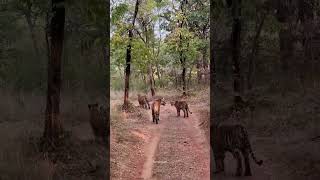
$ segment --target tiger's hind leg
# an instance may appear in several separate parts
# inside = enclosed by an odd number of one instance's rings
[[[237,151],[235,151],[232,153],[234,157],[237,161],[237,163],[236,176],[241,176],[242,174],[242,170],[243,172],[242,167],[242,159],[240,153]]]
[[[214,160],[215,158],[216,170],[212,173],[217,174],[224,171],[224,161],[225,155],[222,155],[222,154],[218,156],[215,156]]]
[[[246,150],[242,150],[243,158],[244,156],[245,170],[245,174],[243,175],[248,176],[252,176],[250,164],[249,158],[249,154]]]
[[[186,111],[187,110],[183,109],[184,117],[185,119],[186,115]]]
[[[159,118],[159,114],[154,115],[157,116],[155,118],[156,124],[158,124]]]

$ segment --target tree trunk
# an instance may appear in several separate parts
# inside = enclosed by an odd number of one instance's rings
[[[254,60],[257,54],[259,46],[259,39],[262,29],[266,15],[266,13],[263,13],[261,19],[261,20],[258,26],[257,27],[255,36],[252,44],[252,48],[251,53],[249,57],[249,64],[247,78],[247,83],[248,87],[247,87],[249,91],[252,89],[253,83],[254,64]]]
[[[314,65],[314,61],[313,48],[312,43],[314,30],[313,25],[315,4],[313,0],[309,1],[303,0],[299,0],[299,6],[298,10],[299,18],[303,27],[303,38],[302,42],[304,49],[304,68],[302,69],[311,69],[311,71],[309,72],[303,72],[301,73],[304,89],[306,85],[305,82],[306,79],[311,80],[311,82],[314,86],[315,79],[314,74],[315,76]]]
[[[213,139],[214,139],[215,128],[214,124],[216,124],[216,113],[215,115],[216,110],[215,106],[216,104],[216,100],[214,96],[215,96],[216,84],[216,71],[215,67],[216,65],[214,59],[214,45],[213,47],[214,41],[214,19],[215,17],[213,12],[215,11],[215,2],[214,0],[210,0],[210,49],[210,98],[210,125],[210,162],[214,162],[213,153],[213,148],[215,143]],[[214,163],[210,163],[210,169],[214,169]],[[210,179],[214,179],[213,174],[215,173],[210,173]]]
[[[190,68],[188,82],[188,83],[189,88],[191,86],[192,74],[193,66],[194,66],[193,64]]]
[[[186,59],[187,58],[183,57],[183,53],[181,52],[180,52],[180,61],[182,68],[181,80],[182,80],[183,95],[186,95],[186,69],[185,65]]]
[[[25,17],[27,22],[31,37],[31,39],[33,43],[35,53],[36,57],[39,57],[39,50],[37,42],[36,35],[34,28],[34,23],[32,23],[32,20],[30,15],[29,14],[25,14]]]
[[[55,144],[62,134],[63,132],[62,122],[60,118],[60,101],[61,79],[61,64],[63,47],[64,35],[65,13],[64,0],[52,0],[52,15],[50,27],[50,37],[51,35],[50,44],[50,58],[48,61],[48,86],[47,93],[46,116],[45,123],[44,138],[50,142]]]
[[[201,76],[202,78],[201,71],[202,73],[201,68],[202,68],[201,64],[201,60],[199,59],[198,58],[196,67],[197,69],[197,80],[198,84],[201,84]]]
[[[133,28],[134,26],[136,17],[138,12],[139,4],[139,0],[136,0],[135,10],[132,22],[132,27],[131,26],[128,32],[129,42],[127,47],[126,58],[125,78],[125,83],[124,96],[124,100],[123,109],[126,110],[128,109],[129,101],[128,103],[129,93],[129,84],[130,74],[131,56],[131,44],[133,36],[132,28]]]
[[[131,43],[133,35],[131,28],[128,33],[129,39],[129,43],[127,47],[126,57],[126,61],[125,76],[125,85],[124,98],[124,102],[123,109],[126,110],[128,109],[128,105],[129,91],[129,86],[130,74],[131,58]]]
[[[240,72],[240,62],[239,64],[240,58],[240,43],[241,27],[241,23],[240,19],[241,13],[241,0],[233,0],[232,3],[233,24],[232,31],[232,52],[233,68],[234,92],[234,102],[236,105],[242,102],[242,99],[240,95],[240,90],[241,85],[240,83],[241,79]]]
[[[156,65],[157,71],[157,73],[156,73],[159,81],[161,81],[160,71],[159,64]]]
[[[150,87],[151,95],[154,96],[155,94],[154,86],[154,82],[152,68],[151,64],[149,64],[148,67],[148,71],[149,79]]]

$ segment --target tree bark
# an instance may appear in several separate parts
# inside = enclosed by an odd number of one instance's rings
[[[25,14],[25,17],[27,22],[31,37],[31,39],[33,43],[35,53],[36,57],[39,57],[39,50],[38,46],[35,32],[34,27],[34,23],[32,22],[31,15],[29,14]]]
[[[183,95],[186,95],[186,66],[185,68],[186,59],[183,55],[183,53],[181,50],[180,55],[180,61],[182,68],[181,79],[182,81]]]
[[[155,94],[154,83],[153,76],[152,67],[150,63],[148,67],[149,82],[151,94],[153,97]]]
[[[43,135],[45,139],[54,144],[62,136],[63,132],[62,122],[60,118],[60,101],[61,79],[61,64],[63,47],[64,35],[65,13],[64,0],[52,0],[52,15],[50,27],[50,58],[48,62],[48,84],[47,95],[46,114],[44,135]]]
[[[304,59],[303,63],[304,65],[304,69],[311,69],[311,71],[309,72],[302,72],[302,75],[303,85],[305,89],[305,80],[307,79],[311,80],[311,82],[314,86],[315,78],[314,76],[315,74],[313,48],[312,43],[313,39],[314,27],[313,29],[314,11],[314,1],[299,0],[299,6],[298,10],[299,18],[303,27],[303,38],[302,42],[304,49]]]
[[[131,46],[133,35],[132,29],[134,28],[135,20],[138,12],[139,4],[139,0],[136,0],[135,9],[134,15],[132,21],[132,26],[128,31],[129,42],[127,47],[126,58],[125,78],[125,83],[124,96],[124,100],[123,109],[126,110],[128,109],[129,101],[128,103],[129,93],[129,84],[130,74],[131,56]]]
[[[233,0],[232,3],[233,24],[232,31],[232,48],[233,74],[233,78],[234,82],[233,86],[234,90],[234,102],[236,105],[242,102],[242,99],[240,95],[241,87],[241,83],[240,85],[241,80],[240,69],[240,44],[241,26],[241,22],[240,18],[241,14],[241,0]]]
[[[193,64],[190,68],[188,82],[188,87],[192,86],[191,85],[192,76],[193,66],[194,66]]]

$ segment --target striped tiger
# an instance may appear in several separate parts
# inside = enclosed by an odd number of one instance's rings
[[[224,172],[224,160],[226,152],[230,152],[237,161],[236,176],[242,176],[242,159],[240,154],[241,152],[244,158],[245,170],[244,176],[252,176],[249,159],[249,153],[257,165],[262,165],[263,161],[261,160],[257,160],[252,150],[249,139],[247,131],[242,125],[222,125],[220,126],[216,126],[213,133],[213,150],[216,166],[216,170],[214,173]]]
[[[189,107],[186,101],[173,101],[169,103],[172,105],[170,106],[175,106],[177,111],[177,116],[180,116],[180,111],[182,110],[184,114],[184,118],[187,117],[189,117],[189,113],[188,115],[189,111],[191,115],[192,113],[189,109]]]

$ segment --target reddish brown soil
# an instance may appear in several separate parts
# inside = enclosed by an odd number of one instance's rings
[[[199,111],[202,105],[194,105],[190,104],[190,108],[193,114],[189,114],[189,118],[177,117],[176,110],[168,102],[166,106],[161,106],[161,111],[159,125],[152,122],[150,110],[139,110],[144,114],[137,123],[136,117],[128,115],[120,121],[125,121],[128,132],[126,147],[118,147],[120,143],[116,143],[118,138],[117,135],[112,136],[111,146],[113,150],[111,152],[111,160],[114,164],[111,165],[112,179],[177,179],[204,180],[210,178],[210,162],[209,145],[204,132],[199,126],[200,116]],[[135,144],[131,138],[136,138]],[[119,129],[110,127],[114,131]],[[114,132],[114,134],[119,134],[119,132]],[[120,166],[115,164],[122,164]]]

